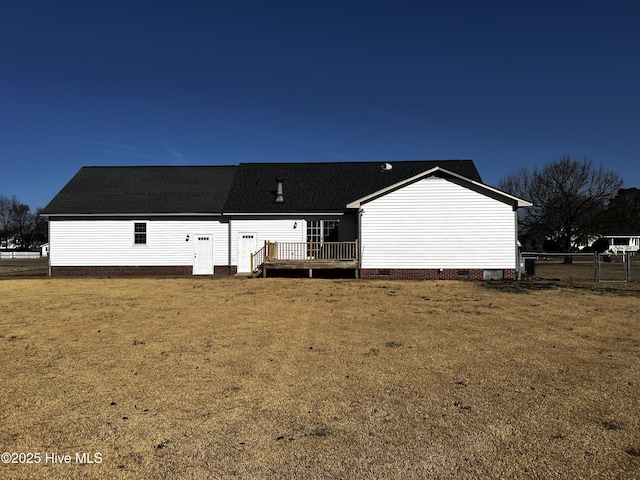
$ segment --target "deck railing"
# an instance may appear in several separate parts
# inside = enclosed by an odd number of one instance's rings
[[[251,272],[254,272],[264,264],[265,255],[266,247],[266,243],[263,247],[256,252],[251,254]]]
[[[356,240],[351,242],[266,242],[263,247],[251,256],[251,261],[252,271],[256,270],[265,263],[281,261],[289,261],[312,262],[324,263],[334,261],[350,261],[357,262],[358,258],[358,244]]]

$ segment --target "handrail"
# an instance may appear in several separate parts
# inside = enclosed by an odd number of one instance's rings
[[[358,248],[357,241],[343,242],[320,242],[316,243],[311,242],[267,242],[267,254],[265,260],[270,261],[278,260],[283,261],[358,261]]]
[[[273,242],[265,241],[264,246],[254,253],[251,254],[251,271],[255,272],[267,262],[282,261],[318,262],[318,263],[334,261],[358,261],[358,240],[346,242],[322,242],[315,243],[311,241],[307,242]]]
[[[266,241],[264,246],[256,252],[251,254],[251,272],[255,272],[260,266],[264,264],[265,259]]]

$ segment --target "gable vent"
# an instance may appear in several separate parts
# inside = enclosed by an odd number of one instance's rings
[[[393,167],[392,164],[388,163],[382,163],[380,167],[381,171],[391,171]]]

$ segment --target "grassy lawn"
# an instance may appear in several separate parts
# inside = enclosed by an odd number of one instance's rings
[[[40,452],[40,464],[0,464],[0,478],[417,478],[640,478],[640,285],[590,282],[437,282],[282,279],[73,279],[23,278],[0,280],[0,452]],[[83,464],[76,461],[76,453],[99,454],[100,463]],[[71,464],[52,463],[53,455],[71,455]]]
[[[569,265],[563,264],[563,257],[556,257],[547,259],[538,259],[536,262],[536,277],[543,278],[553,278],[565,281],[595,281],[595,271],[593,258],[589,257],[574,257],[574,263]],[[604,282],[623,282],[625,279],[625,267],[621,256],[613,256],[611,262],[600,262],[600,279]],[[635,283],[640,283],[640,257],[636,255],[632,258],[631,267],[631,281]]]
[[[48,269],[48,260],[45,256],[41,258],[33,259],[0,259],[0,279],[5,278],[19,278],[41,276],[46,276]]]

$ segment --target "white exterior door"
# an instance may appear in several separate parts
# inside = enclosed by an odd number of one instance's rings
[[[238,232],[238,248],[237,271],[239,273],[251,273],[251,254],[257,251],[257,233]]]
[[[194,235],[195,239],[194,252],[193,275],[212,275],[214,272],[213,257],[213,240],[212,235]]]

